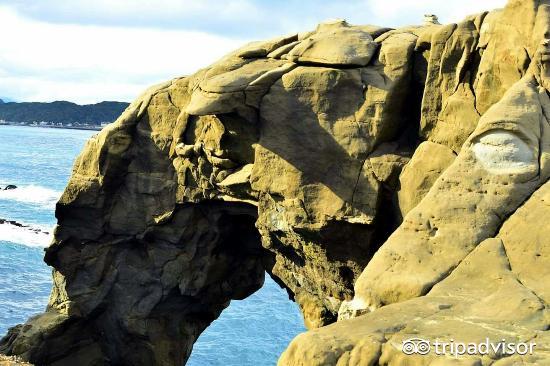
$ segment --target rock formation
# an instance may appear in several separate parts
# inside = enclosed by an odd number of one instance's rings
[[[8,357],[1,355],[0,356],[0,366],[31,366],[30,364],[16,360],[18,359],[14,357]]]
[[[249,44],[195,74],[152,87],[127,108],[118,120],[89,141],[74,165],[73,174],[55,212],[59,223],[45,259],[54,269],[54,285],[47,311],[14,328],[0,343],[0,351],[42,365],[181,365],[188,357],[196,339],[233,299],[243,299],[261,287],[267,271],[299,305],[310,331],[297,337],[281,357],[279,365],[487,365],[540,364],[550,362],[547,307],[550,246],[547,242],[550,192],[550,124],[550,1],[511,0],[504,9],[471,16],[458,24],[428,24],[397,29],[350,25],[341,19],[320,24],[315,31]],[[415,338],[480,342],[487,338],[520,342],[536,340],[535,354],[506,357],[498,353],[457,359],[448,355],[408,355],[403,352],[403,340]]]
[[[425,15],[424,16],[424,25],[439,25],[441,24],[437,16],[433,14],[427,14]]]

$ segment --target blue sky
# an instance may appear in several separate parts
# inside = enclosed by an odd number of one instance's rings
[[[354,24],[376,24],[394,27],[422,23],[422,14],[436,13],[442,22],[457,22],[469,14],[503,6],[507,0],[351,0],[347,1],[297,0],[282,1],[238,0],[71,0],[0,0],[0,94],[21,101],[50,101],[62,99],[82,103],[91,103],[103,100],[120,100],[129,101],[148,85],[177,76],[192,73],[245,42],[313,28],[318,22],[333,18],[344,18]]]

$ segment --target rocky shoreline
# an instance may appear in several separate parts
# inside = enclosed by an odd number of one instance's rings
[[[62,125],[64,126],[46,125],[44,126],[36,124],[37,125],[27,123],[9,122],[3,122],[5,123],[0,123],[0,126],[22,126],[26,127],[47,128],[63,129],[84,130],[100,131],[104,127],[100,126],[70,126]]]
[[[41,229],[37,228],[34,228],[31,226],[20,223],[14,220],[9,220],[0,218],[0,225],[5,224],[12,225],[16,227],[23,228],[31,231],[37,234],[42,234],[49,235],[50,233]]]
[[[20,360],[16,357],[9,357],[1,355],[0,356],[0,366],[32,366],[31,364],[24,362]]]

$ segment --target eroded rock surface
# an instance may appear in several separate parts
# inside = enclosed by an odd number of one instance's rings
[[[441,25],[432,17],[425,25],[394,29],[372,26],[354,26],[340,20],[320,24],[314,31],[249,44],[195,74],[152,87],[136,100],[116,122],[91,139],[75,163],[70,182],[56,208],[58,223],[52,245],[46,250],[46,262],[54,268],[54,286],[47,311],[12,329],[0,343],[0,351],[42,365],[182,365],[189,356],[194,341],[233,299],[244,299],[262,286],[267,271],[298,304],[311,331],[296,338],[280,359],[280,365],[476,365],[541,364],[548,361],[548,276],[547,209],[550,143],[550,79],[549,4],[545,1],[511,0],[505,9],[474,15],[457,24]],[[414,337],[472,342],[488,338],[522,341],[537,339],[536,353],[529,357],[475,356],[454,360],[441,355],[413,356],[402,353],[403,340]]]

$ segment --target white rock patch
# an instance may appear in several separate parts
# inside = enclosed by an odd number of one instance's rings
[[[338,320],[342,320],[354,318],[367,313],[370,311],[375,311],[374,307],[370,307],[365,300],[360,297],[356,297],[349,301],[343,301],[340,307],[338,314]]]
[[[498,131],[492,131],[482,135],[474,145],[473,150],[477,159],[487,171],[493,174],[516,174],[532,172],[538,170],[538,163],[533,149],[526,143],[516,135],[507,131],[502,130]]]

